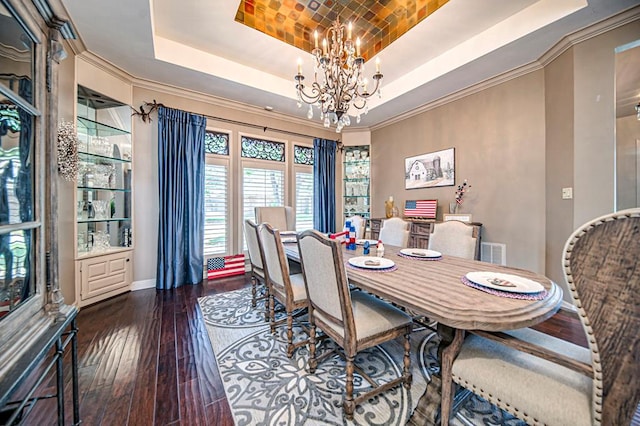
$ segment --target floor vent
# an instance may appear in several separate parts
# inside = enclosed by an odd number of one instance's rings
[[[483,261],[492,263],[500,265],[506,265],[506,245],[501,243],[497,243],[481,242],[481,260]]]

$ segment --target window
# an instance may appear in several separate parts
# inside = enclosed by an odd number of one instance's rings
[[[313,173],[296,171],[295,176],[295,191],[296,203],[295,207],[296,219],[296,231],[300,232],[305,230],[314,228],[313,217]]]
[[[207,163],[205,166],[205,186],[204,190],[205,194],[204,201],[205,206],[204,245],[204,253],[205,257],[216,255],[224,255],[228,253],[229,232],[228,185],[229,178],[228,167],[226,164],[210,164],[214,160],[207,157]]]
[[[255,220],[255,207],[268,206],[283,206],[285,199],[284,193],[285,174],[283,170],[263,168],[245,167],[243,170],[243,224],[245,219],[251,219]]]
[[[313,147],[294,145],[295,193],[296,231],[300,232],[314,227],[313,212],[314,189],[313,186]]]
[[[218,255],[227,255],[230,251],[230,245],[229,178],[229,133],[206,131],[205,136],[205,150],[206,156],[204,193],[205,214],[204,235],[204,254],[205,258]]]

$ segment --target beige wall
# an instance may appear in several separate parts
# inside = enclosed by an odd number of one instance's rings
[[[640,206],[640,122],[635,115],[623,117],[616,120],[616,166],[617,210],[620,210]]]
[[[545,146],[546,168],[546,238],[545,271],[546,275],[556,282],[563,285],[565,300],[569,301],[570,297],[563,275],[561,260],[565,242],[568,237],[574,229],[573,214],[573,200],[561,199],[562,188],[574,187],[574,124],[573,113],[574,107],[573,62],[573,49],[569,49],[545,67],[545,121],[546,141]]]
[[[474,220],[484,224],[482,240],[507,244],[507,261],[509,265],[544,272],[545,181],[544,86],[543,71],[539,70],[522,77],[509,81],[372,132],[372,217],[384,217],[384,202],[391,194],[400,208],[407,199],[438,199],[438,219],[455,197],[455,186],[412,190],[404,190],[404,159],[408,157],[453,147],[455,151],[456,185],[467,179],[472,187],[465,197],[462,211],[471,213]]]
[[[636,40],[640,37],[638,21],[636,21],[578,44],[574,48],[574,91],[575,95],[574,110],[574,180],[575,184],[574,215],[574,228],[593,218],[614,211],[615,205],[615,48]]]
[[[74,257],[75,253],[75,220],[76,210],[74,203],[75,182],[69,182],[57,176],[58,188],[58,229],[59,241],[58,246],[59,268],[59,283],[66,304],[72,304],[76,302]],[[76,88],[75,79],[75,56],[67,45],[65,49],[68,53],[68,57],[60,62],[58,78],[59,93],[58,102],[58,119],[75,123]]]

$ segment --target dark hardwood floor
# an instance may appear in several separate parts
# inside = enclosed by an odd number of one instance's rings
[[[78,316],[78,329],[80,411],[82,423],[88,425],[232,425],[233,421],[204,324],[197,303],[198,297],[236,289],[248,285],[248,276],[223,279],[194,286],[186,286],[170,291],[143,290],[128,293],[82,309]],[[586,345],[578,318],[572,314],[560,313],[536,328],[540,330],[573,341],[578,344]],[[35,425],[52,425],[56,423],[55,399],[40,401],[26,423]],[[67,424],[71,424],[72,412],[70,397],[71,377],[69,367],[71,357],[67,354],[65,359],[66,409]],[[41,391],[55,392],[55,382],[52,378]]]

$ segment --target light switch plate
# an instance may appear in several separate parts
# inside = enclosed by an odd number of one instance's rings
[[[568,187],[566,188],[562,188],[562,199],[572,199],[573,197],[572,191],[572,187]]]

